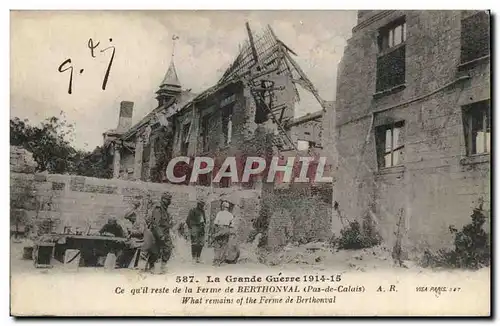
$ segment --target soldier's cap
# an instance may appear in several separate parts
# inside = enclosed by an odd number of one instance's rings
[[[163,193],[161,197],[163,199],[172,199],[172,195],[169,193]]]

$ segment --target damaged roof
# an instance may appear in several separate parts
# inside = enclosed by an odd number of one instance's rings
[[[137,132],[140,128],[148,123],[151,119],[155,117],[156,113],[158,113],[164,110],[167,110],[167,116],[171,116],[178,112],[181,109],[191,103],[196,96],[197,95],[189,90],[183,90],[180,96],[178,103],[169,102],[163,105],[156,108],[149,113],[137,123],[133,126],[120,137],[123,139],[128,139]]]
[[[247,23],[248,34],[252,41],[246,40],[241,44],[239,53],[235,59],[224,72],[222,76],[216,84],[202,92],[192,100],[196,102],[203,100],[223,88],[230,84],[235,83],[240,81],[252,73],[252,70],[259,66],[264,67],[268,70],[277,70],[281,73],[288,72],[293,79],[292,69],[294,70],[287,60],[279,60],[282,51],[288,51],[295,55],[295,52],[288,47],[280,40],[276,36],[269,25],[258,33],[251,32]],[[293,84],[298,99],[298,92],[294,83]],[[296,79],[300,79],[299,75]]]
[[[295,92],[297,101],[300,99],[295,82],[302,84],[310,87],[309,91],[315,92],[314,87],[294,60],[289,55],[289,53],[296,55],[295,52],[278,39],[269,25],[259,33],[253,33],[246,23],[249,39],[244,41],[240,48],[240,52],[215,85],[198,94],[195,94],[189,91],[182,91],[181,100],[177,103],[170,102],[153,110],[120,137],[123,139],[128,139],[139,129],[143,126],[160,111],[167,110],[167,117],[172,116],[182,111],[194,103],[201,101],[225,87],[233,83],[239,82],[254,72],[260,72],[264,67],[266,71],[275,70],[282,74],[288,74],[294,81],[293,85]],[[172,60],[161,86],[166,85],[180,87],[180,84],[175,67]],[[316,92],[315,96],[320,100]]]

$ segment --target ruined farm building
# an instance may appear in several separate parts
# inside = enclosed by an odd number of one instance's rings
[[[322,100],[313,85],[292,57],[296,54],[277,37],[269,26],[259,33],[253,33],[247,23],[248,39],[241,47],[240,53],[215,85],[199,94],[184,89],[177,74],[173,55],[167,72],[157,91],[158,106],[138,123],[132,126],[133,103],[125,101],[121,103],[118,128],[104,134],[104,141],[109,154],[113,156],[113,178],[159,182],[167,182],[165,170],[171,158],[179,156],[206,156],[214,158],[216,168],[228,155],[243,159],[247,156],[275,155],[279,153],[288,156],[298,151],[317,151],[321,149],[322,112],[329,103]],[[300,119],[295,118],[295,105],[300,100],[298,88],[311,92],[318,101],[319,110]],[[218,183],[212,182],[214,172],[199,179],[196,185],[218,187],[232,187],[231,180],[224,178]],[[188,176],[185,183],[189,184],[190,165],[178,165],[175,173]],[[254,179],[238,187],[256,187]]]
[[[340,213],[352,219],[369,218],[374,222],[386,243],[392,247],[399,236],[410,253],[453,245],[449,225],[460,228],[469,222],[473,208],[483,205],[483,209],[488,215],[490,204],[490,136],[491,132],[490,83],[490,17],[487,11],[358,11],[358,19],[339,66],[336,99],[335,131],[338,165],[334,195]]]

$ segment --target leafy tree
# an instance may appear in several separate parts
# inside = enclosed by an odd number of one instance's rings
[[[20,146],[31,152],[35,160],[38,164],[37,170],[42,171],[47,171],[50,173],[64,173],[71,170],[71,157],[75,154],[75,150],[65,138],[71,131],[65,131],[66,122],[57,117],[52,117],[42,122],[39,126],[31,126],[28,120],[22,120],[15,118],[10,120],[10,141],[11,145]]]
[[[92,177],[103,178],[111,178],[112,174],[111,162],[111,158],[106,152],[104,148],[98,146],[91,152],[77,151],[73,159],[73,174]]]
[[[34,160],[38,163],[37,171],[46,171],[50,173],[63,174],[73,174],[103,178],[109,178],[111,175],[109,159],[105,152],[102,148],[98,147],[91,152],[75,149],[71,144],[74,132],[74,126],[66,122],[63,112],[61,112],[61,117],[52,117],[45,120],[37,126],[31,125],[27,119],[23,120],[16,117],[10,120],[10,145],[19,146],[27,150],[32,153]]]

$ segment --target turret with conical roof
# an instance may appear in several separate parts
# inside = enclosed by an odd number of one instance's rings
[[[159,106],[161,106],[167,103],[172,99],[180,95],[182,91],[181,86],[176,70],[174,60],[174,47],[173,47],[170,65],[167,71],[163,80],[160,85],[159,89],[156,93],[157,95],[156,99],[158,100]],[[175,34],[172,38],[173,46],[175,46],[175,41],[179,38]]]

